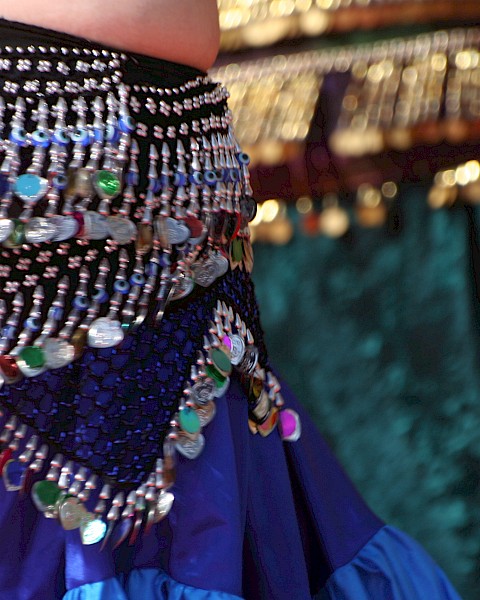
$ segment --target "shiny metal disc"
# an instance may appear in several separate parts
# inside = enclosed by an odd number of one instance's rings
[[[169,243],[173,245],[185,243],[189,239],[190,235],[190,230],[186,224],[171,217],[167,217],[165,221],[166,229],[167,234]]]
[[[27,242],[34,243],[42,243],[53,239],[57,231],[55,224],[49,219],[42,217],[33,217],[25,224],[25,237]]]
[[[119,321],[113,320],[106,317],[100,317],[93,321],[88,331],[88,346],[96,348],[108,348],[118,345],[124,338],[124,332]]]
[[[79,528],[86,515],[86,511],[85,507],[78,498],[73,497],[69,497],[63,501],[59,508],[58,514],[62,527],[66,530],[73,530]]]
[[[69,364],[74,360],[75,354],[75,349],[73,345],[69,344],[66,340],[57,338],[48,338],[45,342],[42,347],[45,357],[47,368],[54,369],[63,367]]]
[[[245,343],[242,337],[238,334],[234,334],[229,336],[231,343],[231,363],[236,366],[239,365],[243,358],[245,351]]]
[[[13,231],[14,227],[14,223],[12,220],[8,219],[0,219],[0,242],[2,242],[6,240],[10,235]]]
[[[217,278],[222,276],[226,274],[228,270],[230,264],[228,259],[220,253],[217,253],[213,255],[213,259],[215,262],[217,266]]]
[[[199,417],[201,426],[204,427],[212,421],[216,414],[216,406],[214,401],[210,401],[210,402],[200,407],[196,410],[198,417]]]
[[[97,240],[106,239],[110,233],[109,224],[106,217],[95,211],[86,211],[83,213],[84,221],[84,237],[93,240]]]
[[[165,518],[169,513],[172,507],[174,500],[174,495],[170,492],[166,492],[162,490],[157,501],[155,509],[155,515],[154,522],[158,522]]]
[[[121,245],[124,245],[129,243],[137,237],[137,229],[134,222],[124,217],[114,216],[109,216],[107,219],[107,224],[111,237]]]
[[[240,370],[248,374],[252,374],[258,362],[259,352],[257,348],[253,345],[249,345],[246,349],[242,360],[239,366]]]
[[[55,242],[62,241],[73,238],[77,233],[80,227],[78,221],[74,217],[70,216],[56,215],[49,219],[55,227],[56,231],[51,240]]]
[[[190,294],[194,288],[194,281],[191,275],[185,274],[179,278],[179,282],[177,283],[170,299],[172,301],[178,300],[183,298]]]
[[[195,403],[198,407],[206,404],[211,401],[214,396],[215,388],[215,383],[210,379],[206,379],[199,381],[192,386],[190,397],[191,401]]]
[[[189,459],[194,459],[198,457],[201,453],[205,445],[205,437],[201,434],[194,440],[188,438],[188,437],[181,435],[175,445],[176,449],[180,453],[185,457]]]
[[[203,287],[208,287],[213,284],[217,277],[217,273],[218,267],[216,261],[210,258],[200,263],[195,263],[192,267],[194,279],[197,284]]]
[[[86,517],[82,522],[80,529],[81,540],[83,545],[92,545],[98,543],[106,536],[107,526],[105,522],[91,513],[87,513]]]

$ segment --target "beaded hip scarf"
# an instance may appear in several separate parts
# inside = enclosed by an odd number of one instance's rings
[[[172,504],[176,453],[194,459],[206,444],[203,429],[215,416],[215,401],[225,393],[234,370],[245,384],[251,432],[267,436],[279,422],[283,439],[296,440],[300,434],[297,414],[283,409],[279,383],[269,370],[251,280],[252,255],[248,226],[256,211],[248,179],[248,157],[240,150],[232,130],[226,90],[195,69],[109,49],[75,38],[19,25],[14,28],[19,37],[31,36],[28,44],[3,45],[0,52],[0,391],[0,469],[7,490],[32,492],[34,503],[48,517],[57,518],[66,529],[80,528],[83,543],[106,542],[119,522],[123,523],[116,544],[165,517]],[[94,512],[87,511],[86,503],[95,494]]]

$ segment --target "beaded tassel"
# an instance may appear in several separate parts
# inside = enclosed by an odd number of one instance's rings
[[[2,332],[2,337],[0,340],[0,354],[6,353],[10,347],[12,342],[15,338],[17,329],[24,306],[24,298],[22,293],[17,292],[12,302],[13,309]]]
[[[15,111],[10,124],[11,127],[4,160],[0,169],[0,174],[8,183],[2,198],[0,216],[0,218],[7,218],[9,209],[13,199],[13,191],[17,178],[20,165],[20,148],[27,145],[27,139],[25,129],[25,114],[26,107],[24,99],[20,97],[15,101]],[[10,237],[9,241],[11,245],[15,245],[15,240]]]
[[[161,151],[162,158],[161,181],[162,188],[161,197],[161,207],[160,216],[167,217],[171,214],[171,207],[170,203],[173,193],[173,189],[170,182],[172,173],[169,165],[171,154],[168,144],[165,141],[162,145],[162,153]]]
[[[49,184],[47,195],[48,204],[45,213],[45,217],[52,217],[58,214],[58,206],[60,199],[60,192],[67,186],[68,182],[66,175],[66,163],[68,155],[66,148],[69,141],[67,134],[66,119],[66,115],[68,108],[65,99],[60,97],[57,102],[52,111],[56,116],[56,120],[49,150],[49,167],[47,173],[47,177]]]
[[[137,141],[133,140],[131,143],[130,152],[130,161],[128,170],[126,176],[126,186],[123,195],[123,201],[118,213],[124,217],[129,217],[133,206],[135,202],[135,188],[139,183],[139,179],[138,158],[140,150]]]

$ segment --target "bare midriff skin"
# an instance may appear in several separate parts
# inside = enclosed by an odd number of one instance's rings
[[[0,0],[0,17],[7,19],[58,31],[88,39],[109,46],[188,65],[206,70],[212,66],[218,52],[219,40],[218,10],[216,0]]]

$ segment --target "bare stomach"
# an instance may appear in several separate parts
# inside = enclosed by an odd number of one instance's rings
[[[218,52],[219,40],[218,10],[216,0],[84,0],[77,2],[70,0],[0,0],[0,17],[11,20],[55,30],[128,51],[165,59],[206,70],[212,66]]]

